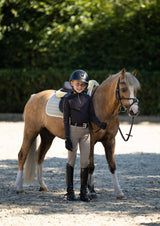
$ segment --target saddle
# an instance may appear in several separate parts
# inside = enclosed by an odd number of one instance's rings
[[[65,81],[62,88],[61,89],[62,92],[71,92],[72,90],[72,88],[69,81]]]

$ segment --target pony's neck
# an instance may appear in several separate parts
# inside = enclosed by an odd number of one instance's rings
[[[96,94],[93,100],[96,114],[101,120],[105,120],[111,117],[111,115],[113,115],[117,113],[119,108],[119,103],[116,98],[116,91],[118,79],[120,75],[119,74],[115,74],[117,75],[111,76],[104,81],[98,88],[96,92]]]

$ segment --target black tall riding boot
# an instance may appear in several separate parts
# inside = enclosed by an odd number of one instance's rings
[[[74,168],[67,163],[66,166],[66,176],[67,192],[67,200],[71,201],[75,201],[76,199],[73,188],[73,174]]]
[[[88,174],[88,167],[86,168],[81,168],[81,183],[80,196],[80,200],[82,201],[89,202],[90,200],[87,189]]]

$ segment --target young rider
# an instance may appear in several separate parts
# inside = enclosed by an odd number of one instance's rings
[[[66,173],[67,195],[67,200],[71,201],[75,201],[76,199],[74,192],[73,185],[73,175],[78,145],[79,144],[80,151],[80,155],[81,175],[80,174],[81,181],[80,196],[80,200],[88,202],[90,199],[87,192],[88,168],[88,162],[90,150],[90,140],[89,125],[92,120],[97,126],[98,126],[102,129],[106,128],[106,122],[100,122],[96,116],[95,113],[91,97],[86,93],[86,89],[88,85],[88,75],[85,71],[81,70],[77,70],[72,73],[70,79],[70,83],[72,87],[73,91],[65,96],[64,100],[63,109],[64,118],[65,138],[65,146],[68,151],[68,161],[66,165]]]

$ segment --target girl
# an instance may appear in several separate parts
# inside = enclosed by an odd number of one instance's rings
[[[87,190],[88,170],[88,162],[90,150],[90,140],[89,125],[92,120],[97,126],[98,126],[102,129],[106,128],[106,122],[100,122],[96,116],[95,113],[91,97],[86,93],[86,89],[88,85],[88,75],[85,71],[81,70],[77,70],[72,73],[70,79],[70,83],[72,87],[72,92],[67,94],[64,99],[63,110],[64,117],[65,139],[65,146],[68,151],[68,161],[66,167],[66,173],[67,195],[67,200],[71,201],[75,201],[76,199],[74,192],[73,185],[73,174],[76,157],[78,145],[79,143],[80,153],[81,177],[80,200],[84,201],[89,202],[90,200]]]

